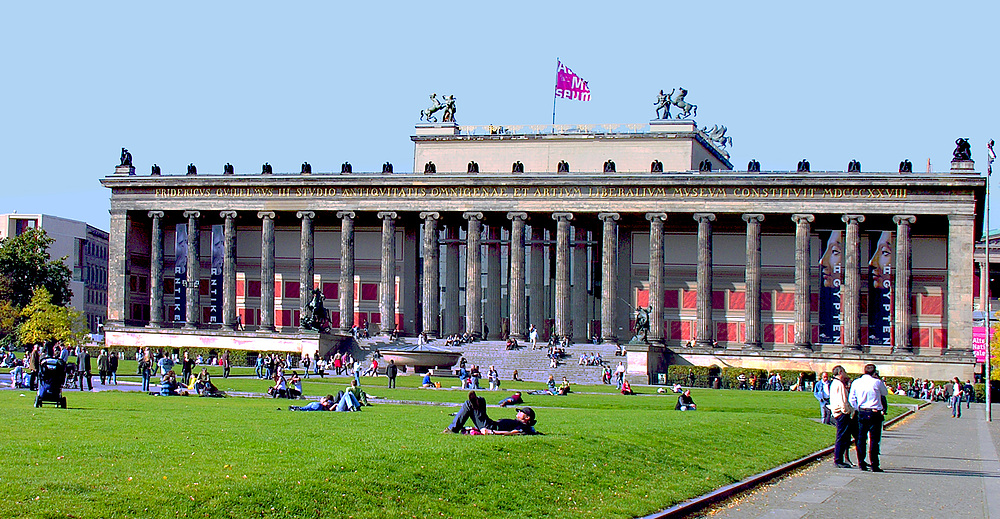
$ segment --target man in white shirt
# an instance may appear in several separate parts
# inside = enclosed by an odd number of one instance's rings
[[[829,406],[836,428],[834,455],[835,465],[840,468],[851,468],[851,464],[845,463],[845,456],[849,449],[852,435],[850,431],[851,425],[855,422],[850,418],[853,411],[848,401],[847,384],[848,380],[845,369],[838,364],[832,370],[833,379],[830,384],[829,393],[830,397]]]
[[[883,381],[876,377],[877,371],[874,364],[867,364],[864,368],[864,375],[852,383],[849,394],[849,405],[858,410],[858,437],[856,445],[859,468],[864,471],[883,472],[879,465],[879,449],[885,409],[885,399],[888,394],[888,390]],[[865,464],[865,453],[867,445],[869,462]]]

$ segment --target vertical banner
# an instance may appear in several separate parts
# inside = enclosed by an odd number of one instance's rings
[[[871,233],[869,240],[869,247],[871,255],[869,266],[868,333],[868,345],[875,346],[892,346],[893,322],[894,290],[895,279],[894,264],[894,254],[895,248],[893,232],[887,231]]]
[[[224,232],[223,225],[212,225],[212,232],[211,268],[210,285],[210,318],[209,322],[215,324],[222,323],[222,294],[223,274],[224,252]]]
[[[819,344],[841,344],[841,290],[844,278],[843,265],[843,231],[839,230],[821,231],[818,234],[824,246],[824,251],[820,259],[819,318]]]
[[[980,363],[986,362],[987,346],[987,339],[988,335],[986,326],[978,326],[973,328],[973,333],[972,337],[973,349],[975,357],[975,362]]]
[[[186,317],[186,292],[185,288],[187,275],[187,225],[183,223],[176,225],[175,251],[174,266],[174,312],[173,321],[178,322],[184,322]]]

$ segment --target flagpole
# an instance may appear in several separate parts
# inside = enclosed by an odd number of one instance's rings
[[[555,125],[556,115],[556,99],[555,92],[553,92],[553,105],[552,120],[552,124]],[[557,56],[557,63],[556,86],[558,86],[558,79],[559,65],[560,61]]]
[[[990,225],[989,221],[990,211],[989,189],[991,180],[992,164],[995,158],[995,154],[993,149],[994,141],[990,140],[988,144],[988,167],[986,183],[985,218],[984,226],[986,230],[985,243],[986,285],[986,321],[987,335],[986,339],[985,380],[986,421],[991,423],[992,419],[991,376],[991,342],[993,334],[991,329],[990,284]]]

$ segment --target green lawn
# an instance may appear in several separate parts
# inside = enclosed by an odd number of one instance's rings
[[[478,437],[442,434],[454,407],[381,404],[356,413],[296,413],[285,410],[288,400],[237,398],[222,399],[153,397],[136,393],[67,393],[70,409],[32,408],[32,393],[0,390],[3,441],[0,451],[9,468],[0,474],[0,517],[140,517],[354,517],[631,517],[647,514],[832,444],[833,428],[816,423],[817,405],[811,394],[694,390],[699,412],[673,412],[676,395],[656,395],[651,388],[637,388],[648,395],[629,397],[613,394],[573,394],[562,397],[526,395],[527,403],[535,407],[543,437]],[[467,392],[415,389],[418,377],[400,377],[400,389],[385,390],[377,379],[365,379],[370,394],[394,399],[461,402]],[[334,393],[348,379],[307,380],[306,394]],[[217,378],[219,387],[238,386],[244,391],[267,386],[262,380]],[[509,392],[481,392],[491,405]],[[493,418],[513,416],[513,410],[490,408]],[[606,386],[585,386],[578,391],[608,391]]]

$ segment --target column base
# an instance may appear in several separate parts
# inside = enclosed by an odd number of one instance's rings
[[[842,350],[842,353],[859,354],[863,353],[862,349],[860,345],[849,346],[845,345]]]
[[[183,329],[192,330],[198,329],[199,327],[200,326],[196,323],[186,323],[183,325]]]
[[[796,343],[794,344],[793,345],[793,350],[810,352],[814,350],[813,349],[811,343]]]
[[[762,351],[763,349],[762,345],[763,344],[754,342],[755,343],[745,343],[743,348],[741,349],[744,349],[752,351]]]
[[[695,343],[695,347],[709,349],[711,349],[715,347],[717,343],[713,341],[709,341],[697,340]]]
[[[268,326],[262,325],[257,328],[256,332],[263,333],[273,333],[277,330],[272,326]]]
[[[150,322],[144,327],[146,328],[153,329],[157,329],[162,328],[163,323],[161,322]]]

